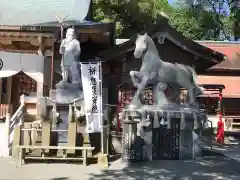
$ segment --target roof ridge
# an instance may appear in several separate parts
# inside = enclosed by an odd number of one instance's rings
[[[240,44],[240,41],[213,41],[201,40],[197,40],[194,42],[202,43],[217,44]]]

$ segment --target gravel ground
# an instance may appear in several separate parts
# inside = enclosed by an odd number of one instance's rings
[[[17,167],[15,162],[10,158],[0,158],[0,180],[108,180],[117,179],[121,180],[128,179],[145,180],[143,179],[156,180],[180,180],[178,179],[187,180],[240,180],[240,164],[238,161],[232,160],[223,156],[209,156],[198,160],[184,161],[157,161],[147,162],[130,166],[128,166],[119,160],[113,162],[109,168],[104,170],[101,170],[98,165],[91,165],[87,167],[83,167],[82,165],[72,164],[62,164],[54,163],[50,164],[42,163],[33,163],[24,165],[20,167]]]

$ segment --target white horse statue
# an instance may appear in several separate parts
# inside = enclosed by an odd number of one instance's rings
[[[142,105],[139,99],[142,93],[147,85],[153,85],[153,97],[157,105],[164,105],[168,103],[167,99],[164,92],[167,87],[167,85],[171,85],[175,87],[182,87],[187,89],[190,97],[189,98],[190,104],[194,104],[196,99],[196,95],[199,95],[203,93],[204,89],[198,86],[196,82],[196,73],[193,68],[182,64],[164,62],[159,56],[158,51],[153,40],[149,37],[147,33],[143,35],[138,35],[136,41],[136,45],[134,53],[134,58],[142,58],[142,63],[140,71],[130,71],[130,75],[134,86],[138,89],[134,97],[131,105],[136,106]]]

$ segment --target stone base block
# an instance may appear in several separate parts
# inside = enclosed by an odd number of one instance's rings
[[[108,154],[101,154],[101,152],[98,156],[98,166],[99,164],[101,168],[105,168],[109,167]]]

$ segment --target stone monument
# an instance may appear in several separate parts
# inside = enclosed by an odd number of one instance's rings
[[[68,28],[66,34],[66,38],[61,41],[60,50],[59,48],[59,53],[63,55],[62,57],[61,66],[63,80],[62,81],[66,83],[66,82],[70,82],[72,79],[70,79],[72,77],[71,72],[72,67],[75,61],[77,61],[79,57],[81,52],[80,43],[76,38],[75,35],[75,30],[72,28]],[[76,80],[77,79],[73,79],[74,80]]]
[[[158,51],[153,40],[146,34],[137,36],[134,54],[135,58],[142,60],[142,65],[139,71],[130,71],[130,75],[133,83],[137,90],[130,105],[124,109],[124,120],[133,120],[138,122],[137,135],[141,137],[143,146],[142,147],[142,159],[154,160],[155,159],[190,159],[201,155],[201,149],[199,146],[199,131],[202,127],[202,122],[206,120],[206,114],[200,111],[196,102],[196,96],[203,93],[204,89],[198,86],[196,82],[196,74],[193,68],[182,64],[164,62],[159,56]],[[164,91],[170,86],[180,95],[180,87],[187,89],[189,97],[189,103],[185,105],[182,105],[170,102]],[[151,86],[153,89],[153,95],[154,105],[144,105],[142,101],[142,97],[144,90],[147,86]]]
[[[56,84],[56,90],[52,90],[49,97],[60,104],[69,103],[77,99],[82,100],[83,103],[83,95],[81,77],[79,58],[81,52],[80,43],[76,38],[75,31],[73,28],[68,28],[67,30],[65,39],[62,40],[61,43],[59,51],[62,55],[61,66],[62,76],[62,80]]]
[[[82,84],[81,77],[81,70],[80,66],[79,57],[81,52],[80,43],[76,38],[75,31],[73,28],[67,28],[66,35],[65,39],[62,39],[59,51],[62,56],[61,65],[62,76],[62,80],[56,84],[55,89],[50,90],[50,94],[49,98],[44,96],[40,102],[42,108],[41,113],[46,125],[43,127],[48,127],[48,133],[50,127],[56,130],[57,134],[56,133],[57,141],[58,145],[67,143],[70,146],[75,146],[76,140],[77,126],[76,121],[85,115],[84,106],[84,100]],[[48,140],[45,141],[48,143]]]

